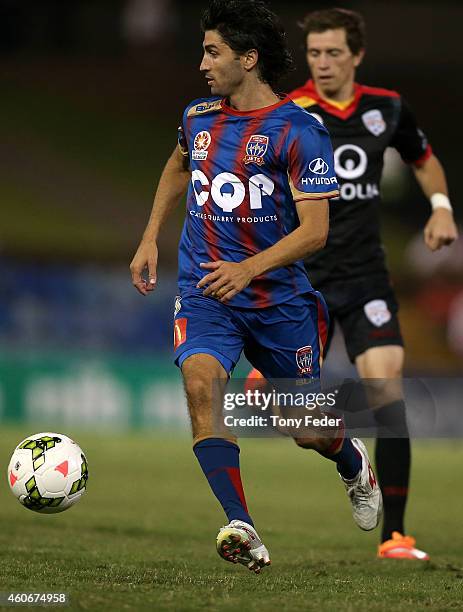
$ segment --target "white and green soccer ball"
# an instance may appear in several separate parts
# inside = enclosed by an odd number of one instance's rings
[[[44,514],[50,514],[64,511],[79,501],[85,492],[88,478],[88,467],[86,458],[80,447],[72,440],[63,434],[53,433],[39,433],[30,436],[23,440],[15,449],[8,467],[8,481],[12,492],[19,501],[28,509]]]

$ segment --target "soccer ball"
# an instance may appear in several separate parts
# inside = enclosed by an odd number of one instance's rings
[[[88,478],[88,467],[86,458],[79,446],[66,435],[54,433],[39,433],[28,437],[19,444],[14,451],[8,467],[8,481],[12,492],[19,501],[28,509],[44,514],[50,514],[64,511],[76,503],[85,492]]]

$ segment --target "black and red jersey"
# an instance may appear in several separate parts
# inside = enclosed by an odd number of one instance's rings
[[[379,190],[385,149],[390,146],[396,148],[406,163],[421,164],[433,153],[424,134],[418,127],[412,112],[398,92],[355,84],[353,99],[346,105],[328,101],[320,97],[311,79],[304,86],[292,92],[290,97],[320,121],[329,130],[334,150],[335,168],[340,186],[340,197],[330,200],[330,231],[325,248],[309,258],[306,262],[312,284],[319,286],[331,281],[387,272],[383,247],[381,243],[379,214],[380,194]]]

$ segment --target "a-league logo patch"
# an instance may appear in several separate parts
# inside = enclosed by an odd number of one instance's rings
[[[382,134],[386,130],[387,126],[382,114],[378,109],[374,109],[363,113],[362,118],[363,122],[365,126],[373,135],[378,136]]]
[[[299,370],[298,374],[301,376],[305,374],[311,374],[313,369],[313,353],[312,346],[308,345],[309,346],[300,347],[296,352],[296,360]]]
[[[194,144],[194,149],[192,152],[192,159],[198,161],[203,161],[207,159],[208,154],[207,150],[211,143],[211,134],[207,131],[202,131],[195,135]]]
[[[392,315],[385,301],[380,299],[376,299],[371,301],[364,305],[364,311],[367,318],[371,323],[377,327],[380,327],[391,320]]]
[[[269,142],[269,137],[262,135],[252,135],[248,141],[246,148],[246,154],[243,160],[244,164],[255,163],[260,166],[264,165],[264,156],[267,151]]]

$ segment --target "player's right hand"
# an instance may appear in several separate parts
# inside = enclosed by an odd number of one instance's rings
[[[155,241],[142,240],[130,265],[133,285],[143,296],[154,290],[156,284],[157,276],[156,272],[158,255],[158,249]],[[148,281],[143,277],[144,271],[147,271]]]

